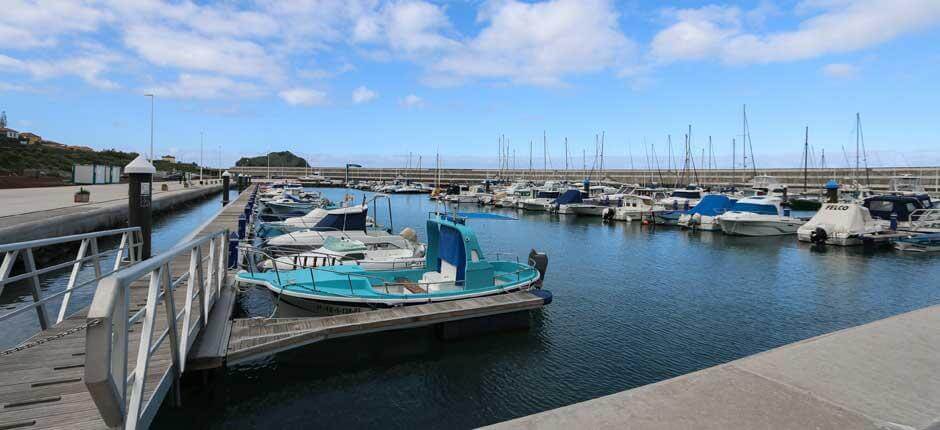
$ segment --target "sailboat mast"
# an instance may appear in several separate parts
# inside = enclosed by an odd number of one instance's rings
[[[808,125],[805,130],[804,155],[804,184],[803,191],[804,195],[807,192],[808,182]]]

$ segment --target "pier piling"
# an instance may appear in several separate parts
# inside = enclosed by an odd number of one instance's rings
[[[140,259],[147,259],[151,257],[152,229],[152,209],[151,205],[152,193],[152,178],[156,170],[154,166],[142,156],[139,156],[124,168],[129,177],[128,216],[128,224],[132,227],[141,227],[142,244]]]

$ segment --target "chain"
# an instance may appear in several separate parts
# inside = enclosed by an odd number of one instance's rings
[[[82,325],[77,326],[54,335],[32,341],[4,351],[0,352],[0,357],[9,355],[21,351],[26,350],[39,345],[56,340],[75,333],[100,324],[102,320],[98,319],[94,319]]]

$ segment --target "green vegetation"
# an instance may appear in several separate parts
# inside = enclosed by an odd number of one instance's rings
[[[235,165],[241,167],[263,167],[268,166],[268,156],[270,156],[270,165],[281,167],[310,167],[306,160],[293,154],[289,151],[283,151],[281,152],[272,152],[265,156],[265,155],[254,157],[244,157],[238,160]]]
[[[70,176],[73,165],[95,164],[117,166],[123,167],[139,155],[138,154],[119,151],[114,149],[99,151],[90,151],[40,145],[25,145],[5,140],[0,142],[0,173],[7,174],[22,174],[25,169],[33,169],[45,172],[49,175]],[[160,160],[156,160],[154,164],[158,171],[173,172],[198,172],[200,168],[194,163],[171,163]],[[204,170],[207,176],[217,174],[217,170]]]

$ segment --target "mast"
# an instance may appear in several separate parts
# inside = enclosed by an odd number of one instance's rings
[[[803,192],[805,195],[807,191],[808,181],[808,127],[807,125],[805,131],[804,154],[804,181]]]
[[[732,148],[731,179],[731,186],[733,189],[734,185],[735,178],[736,152],[736,142],[734,138],[732,140]]]
[[[564,140],[565,152],[565,179],[568,180],[569,160],[568,140],[566,136]]]
[[[543,129],[543,179],[547,179],[547,174],[548,176],[547,169],[547,134]]]

